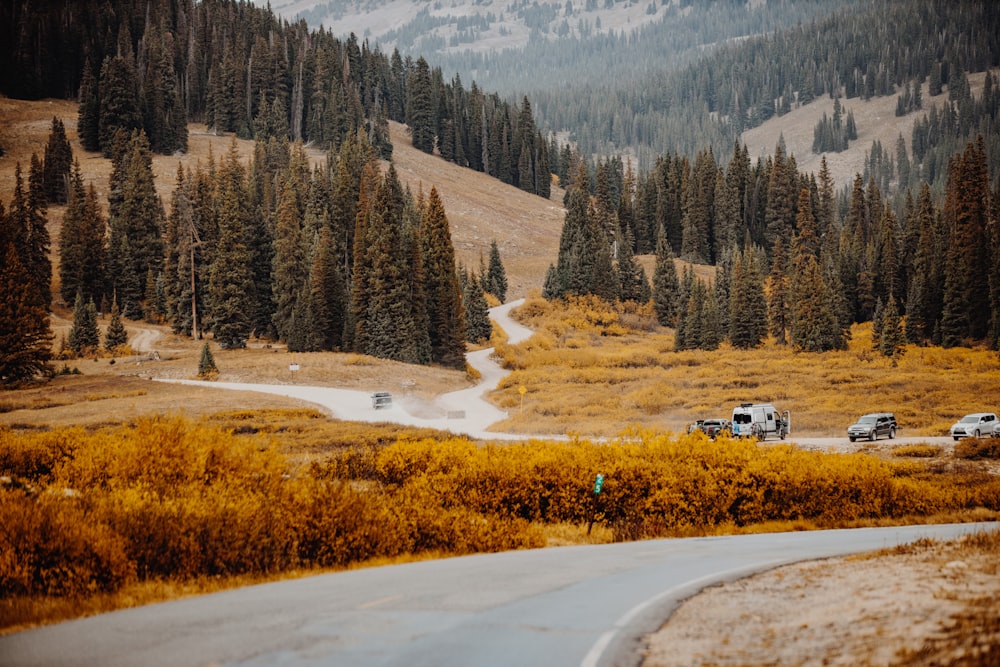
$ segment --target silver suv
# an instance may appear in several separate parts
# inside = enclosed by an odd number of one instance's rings
[[[890,439],[894,439],[897,428],[897,423],[893,413],[872,413],[861,416],[856,423],[848,427],[848,436],[851,442],[855,442],[859,438],[865,438],[874,441],[882,434]]]
[[[994,428],[997,424],[997,417],[995,413],[974,413],[966,415],[962,418],[951,427],[950,434],[956,442],[963,437],[971,437],[978,438],[991,435]]]

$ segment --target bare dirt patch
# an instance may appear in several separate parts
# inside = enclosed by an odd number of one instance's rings
[[[903,664],[996,665],[1000,660],[1000,583],[995,540],[991,547],[971,546],[962,541],[943,543],[927,542],[878,554],[799,563],[709,589],[685,602],[660,631],[650,637],[644,667],[731,665],[899,665]]]

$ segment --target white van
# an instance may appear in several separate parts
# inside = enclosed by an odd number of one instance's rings
[[[737,437],[755,437],[762,441],[772,434],[784,439],[790,432],[791,419],[789,411],[780,411],[770,403],[760,404],[743,403],[733,409],[732,421],[733,425],[733,435]]]

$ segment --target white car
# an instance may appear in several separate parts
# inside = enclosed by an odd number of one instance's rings
[[[963,437],[972,437],[979,438],[985,435],[988,436],[993,434],[995,428],[998,424],[996,413],[973,413],[965,416],[953,425],[950,430],[951,435],[956,442]]]
[[[1000,438],[1000,422],[999,420],[996,426],[994,426],[992,433],[992,437],[996,438]]]

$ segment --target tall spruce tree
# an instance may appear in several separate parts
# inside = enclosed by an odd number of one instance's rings
[[[65,133],[64,125],[60,119],[53,117],[51,129],[43,156],[43,176],[44,188],[47,201],[51,203],[64,204],[68,201],[70,183],[69,179],[73,158],[72,150]]]
[[[273,317],[274,326],[280,339],[287,341],[292,318],[293,308],[308,280],[309,268],[307,264],[308,255],[303,232],[300,208],[296,191],[290,179],[286,179],[281,189],[277,210],[274,246],[274,255],[271,273],[275,304],[275,311]]]
[[[734,253],[730,294],[729,321],[729,337],[732,345],[739,349],[751,349],[759,346],[767,334],[767,302],[764,290],[764,278],[761,274],[760,261],[757,253],[752,247]]]
[[[320,232],[313,255],[313,262],[310,275],[312,323],[317,337],[319,350],[342,350],[344,343],[344,331],[346,323],[347,298],[345,280],[340,264],[337,245],[332,232],[328,226],[324,226]]]
[[[449,226],[442,202],[436,188],[432,187],[424,210],[420,231],[424,276],[424,295],[426,299],[432,361],[453,368],[465,368],[465,318]]]
[[[250,253],[246,243],[243,226],[246,218],[246,186],[243,166],[239,164],[234,145],[218,176],[218,215],[219,235],[210,269],[208,285],[211,321],[215,339],[223,349],[244,347],[252,329],[251,316],[254,294],[253,283],[250,271]]]
[[[774,337],[777,344],[784,345],[787,341],[786,335],[789,322],[789,292],[788,259],[783,238],[779,236],[775,241],[772,253],[771,270],[767,280],[769,333]]]
[[[82,294],[78,293],[75,301],[73,315],[73,323],[68,336],[68,346],[78,357],[94,353],[100,345],[100,338],[95,305],[92,300],[84,301]]]
[[[113,160],[113,169],[109,185],[109,242],[110,254],[107,266],[109,290],[117,292],[124,316],[133,319],[142,318],[144,310],[143,305],[147,292],[146,277],[151,273],[154,277],[162,271],[164,218],[163,209],[155,188],[149,144],[143,132],[133,133]]]
[[[490,248],[488,268],[483,285],[483,289],[497,298],[500,303],[504,303],[507,295],[508,283],[505,269],[501,259],[496,239],[492,239]]]
[[[989,299],[989,282],[992,254],[988,229],[989,221],[989,186],[984,143],[981,135],[977,142],[968,144],[960,157],[953,160],[946,189],[946,204],[943,212],[952,231],[945,263],[943,310],[941,323],[942,345],[950,347],[962,344],[965,339],[982,340],[989,334],[991,311]]]
[[[9,220],[0,206],[0,256],[0,294],[5,295],[0,300],[0,383],[6,386],[17,386],[51,370],[49,363],[52,356],[51,345],[52,339],[47,312],[37,301],[30,288],[30,278],[13,243],[9,240]]]
[[[79,163],[74,161],[69,200],[64,216],[60,239],[60,296],[65,304],[70,304],[78,291],[86,298],[99,302],[103,296],[106,223],[101,213],[96,191],[93,185],[85,189]]]
[[[434,124],[436,112],[432,90],[430,69],[426,60],[420,56],[411,72],[406,88],[408,96],[407,105],[407,122],[411,134],[413,147],[429,154],[434,152],[436,134]]]
[[[123,130],[127,133],[142,129],[143,125],[138,94],[138,87],[134,65],[131,61],[131,54],[125,55],[121,54],[107,57],[102,65],[98,89],[99,111],[98,129],[99,147],[106,157],[112,157],[114,135],[119,130]]]
[[[663,326],[672,326],[676,325],[679,309],[678,296],[680,287],[671,247],[661,226],[657,239],[656,250],[656,257],[653,280],[652,295],[658,322]]]
[[[105,334],[104,345],[105,350],[112,353],[119,349],[127,343],[128,335],[121,318],[120,309],[118,308],[117,301],[113,301],[111,307],[109,324]]]

